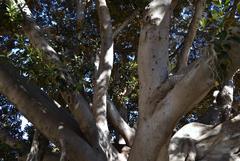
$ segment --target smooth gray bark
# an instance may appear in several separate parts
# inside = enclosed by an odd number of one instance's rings
[[[169,148],[170,160],[173,161],[184,161],[186,160],[193,161],[197,160],[202,161],[210,161],[215,160],[220,161],[224,161],[228,160],[235,161],[239,160],[239,155],[240,133],[239,129],[240,125],[240,116],[238,115],[232,119],[220,124],[217,126],[201,124],[202,123],[192,123],[188,124],[183,127],[172,137]]]
[[[177,1],[165,0],[153,0],[146,8],[144,18],[142,22],[138,52],[138,69],[140,85],[139,94],[139,121],[135,139],[129,157],[129,161],[165,161],[169,160],[168,147],[173,130],[180,118],[192,109],[195,105],[199,103],[214,86],[220,71],[216,66],[221,53],[216,52],[210,47],[207,52],[203,54],[202,58],[173,76],[169,78],[168,67],[169,27],[171,11]],[[101,46],[101,51],[97,68],[95,85],[94,86],[93,107],[94,118],[90,110],[88,102],[76,91],[71,90],[61,91],[62,95],[69,106],[75,120],[67,113],[56,107],[52,100],[42,91],[20,77],[2,61],[0,63],[0,91],[6,95],[12,102],[16,104],[19,111],[24,115],[51,141],[61,148],[62,152],[62,160],[66,160],[77,161],[81,159],[85,161],[105,161],[126,160],[129,151],[125,154],[120,154],[112,145],[108,137],[109,132],[108,128],[107,115],[110,116],[115,127],[128,141],[128,145],[132,144],[133,132],[127,133],[130,129],[121,118],[114,108],[107,109],[107,93],[113,62],[113,37],[111,19],[109,11],[105,0],[98,0],[97,3],[98,14],[100,22]],[[184,138],[187,144],[187,148],[181,148],[183,153],[179,160],[196,160],[196,158],[205,159],[223,159],[215,156],[223,150],[230,150],[224,147],[228,134],[224,130],[232,134],[232,129],[239,128],[238,121],[238,117],[230,122],[216,127],[205,127],[209,131],[202,135],[198,134],[203,139],[197,148],[194,138]],[[29,38],[34,46],[44,52],[46,60],[57,67],[67,87],[74,85],[74,81],[69,73],[64,68],[56,52],[42,35],[40,29],[31,18],[32,17],[27,15],[24,29]],[[239,28],[230,28],[228,37],[222,42],[223,48],[227,43],[227,49],[225,49],[231,63],[227,66],[224,77],[221,81],[229,80],[240,66],[239,43],[234,37],[240,37],[240,33]],[[191,37],[187,40],[186,51],[189,51],[189,45],[193,38]],[[226,142],[226,145],[232,146],[233,142]],[[217,137],[208,137],[210,132]],[[101,150],[98,149],[98,143],[101,146]],[[219,138],[222,139],[223,143],[219,142]],[[233,135],[234,139],[238,137]],[[217,143],[218,147],[213,143]],[[207,144],[207,148],[203,147]]]
[[[0,86],[1,92],[5,94],[8,98],[12,102],[17,105],[17,109],[37,127],[48,139],[57,144],[59,144],[60,139],[64,141],[67,149],[68,159],[74,161],[79,159],[79,156],[85,160],[99,161],[103,160],[103,157],[93,150],[87,142],[81,138],[79,129],[78,129],[75,121],[71,119],[71,117],[69,114],[62,111],[48,98],[44,92],[30,84],[30,83],[23,79],[14,71],[10,65],[6,65],[4,61],[0,61]]]

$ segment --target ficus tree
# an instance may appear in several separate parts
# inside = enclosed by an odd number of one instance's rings
[[[55,0],[2,0],[0,4],[1,12],[0,73],[1,111],[5,107],[9,113],[3,118],[12,118],[7,125],[7,119],[3,120],[5,126],[0,126],[0,148],[7,152],[14,153],[10,159],[9,155],[1,157],[6,160],[49,161],[142,161],[181,161],[239,160],[240,130],[240,116],[238,112],[239,91],[238,91],[240,59],[239,50],[240,45],[239,0],[221,0],[217,1],[193,0],[111,1],[99,0],[94,1],[80,0],[59,1]],[[33,125],[22,131],[20,125],[22,115],[28,119]],[[21,135],[29,133],[29,137],[23,139]]]

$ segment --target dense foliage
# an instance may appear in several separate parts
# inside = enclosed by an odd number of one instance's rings
[[[38,25],[42,27],[43,31],[42,35],[46,37],[50,43],[58,53],[62,62],[74,78],[76,83],[75,86],[69,88],[78,89],[88,100],[92,100],[94,75],[94,61],[100,49],[100,43],[99,26],[96,11],[96,6],[95,1],[88,1],[84,13],[83,18],[76,13],[76,6],[73,1],[61,0],[28,0],[27,2],[31,10]],[[119,111],[127,122],[132,126],[136,123],[138,112],[138,83],[136,55],[141,21],[142,11],[148,2],[147,0],[135,1],[128,0],[120,1],[109,0],[108,3],[111,13],[114,31],[129,17],[133,14],[136,14],[135,18],[115,37],[114,41],[115,45],[114,50],[114,66],[108,94],[110,99],[114,100]],[[23,15],[13,1],[1,0],[0,5],[0,56],[8,58],[14,66],[18,68],[23,76],[32,81],[63,107],[67,108],[65,103],[59,92],[65,85],[60,76],[56,66],[45,60],[41,52],[32,46],[23,31],[22,25],[24,22]],[[197,36],[192,45],[190,57],[190,62],[194,61],[199,58],[201,49],[215,38],[224,36],[224,28],[239,22],[240,6],[234,7],[234,0],[215,0],[208,1],[198,29]],[[187,32],[188,26],[192,17],[193,2],[190,0],[182,0],[177,4],[172,17],[172,23],[170,35],[171,44],[169,50],[169,67],[173,73],[176,66],[176,58],[182,46],[182,42]],[[27,144],[31,143],[32,127],[24,128],[21,124],[21,115],[7,99],[1,95],[0,98],[0,128],[9,130],[11,135],[17,139],[23,140],[23,133],[31,133],[26,139]],[[222,86],[220,85],[213,90],[208,95],[194,110],[194,111],[180,121],[179,126],[191,121],[195,121],[205,113],[213,104],[213,92]],[[0,160],[11,161],[21,152],[16,149],[13,149],[2,143],[0,145]],[[235,89],[235,104],[238,109],[239,93],[238,88]],[[113,141],[117,141],[119,135],[112,130]],[[235,78],[236,88],[240,86],[239,74]]]

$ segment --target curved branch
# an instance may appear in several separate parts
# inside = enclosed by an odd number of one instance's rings
[[[48,61],[53,64],[58,68],[59,74],[66,84],[66,86],[74,86],[74,81],[73,79],[60,60],[58,56],[58,53],[53,49],[42,35],[41,33],[41,29],[34,21],[31,16],[31,12],[27,6],[24,7],[26,8],[22,11],[25,13],[25,22],[23,26],[24,30],[26,34],[30,40],[31,44],[33,45],[44,52],[44,58]],[[82,132],[87,139],[90,144],[97,147],[96,140],[98,135],[97,130],[94,119],[87,102],[81,94],[77,92],[70,89],[70,88],[68,89],[64,89],[64,91],[61,91],[62,97],[64,98],[65,102],[69,104],[70,110],[74,117],[77,121]],[[24,11],[27,10],[27,12]]]
[[[207,125],[199,123],[190,123],[181,128],[180,130],[175,133],[171,140],[169,148],[170,158],[171,161],[181,161],[186,159],[189,155],[194,154],[193,156],[194,160],[200,160],[198,161],[209,160],[228,160],[232,157],[236,157],[239,158],[237,152],[239,148],[240,132],[240,114],[232,119],[224,122],[217,126]]]
[[[107,103],[108,104],[107,108],[108,116],[110,120],[110,121],[115,129],[122,135],[126,142],[129,147],[131,147],[133,140],[135,136],[135,129],[130,127],[124,120],[120,115],[116,108],[112,102],[108,100]]]
[[[149,97],[148,101],[151,106],[155,107],[167,94],[170,90],[174,88],[175,84],[180,81],[181,81],[184,76],[184,74],[180,74],[178,75],[174,75],[169,77],[166,81],[161,84],[161,86],[157,87],[152,93]]]
[[[69,160],[78,161],[79,157],[87,161],[100,161],[105,160],[103,156],[92,149],[88,143],[80,137],[81,135],[78,127],[75,122],[68,113],[62,111],[55,105],[53,101],[49,99],[45,93],[36,87],[32,85],[27,81],[22,79],[12,68],[9,64],[6,64],[6,60],[2,60],[0,63],[0,91],[12,102],[17,105],[17,109],[27,118],[34,124],[36,128],[42,132],[47,138],[58,145],[60,138],[66,142],[66,147]]]

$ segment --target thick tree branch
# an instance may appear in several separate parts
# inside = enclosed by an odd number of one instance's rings
[[[69,88],[64,89],[61,93],[64,99],[69,105],[71,111],[77,121],[82,132],[87,139],[90,144],[94,146],[98,146],[96,144],[97,140],[96,140],[98,137],[97,130],[93,116],[91,113],[90,109],[88,104],[84,98],[81,94],[75,91],[71,90],[71,87],[74,86],[74,81],[60,60],[58,56],[58,54],[49,44],[42,35],[40,27],[35,23],[31,16],[31,13],[27,6],[25,6],[25,10],[23,10],[25,14],[25,22],[23,27],[26,34],[29,38],[31,43],[37,48],[43,51],[44,53],[44,58],[48,61],[53,64],[58,68],[59,72],[59,74]],[[24,11],[27,10],[27,12]]]
[[[222,160],[226,158],[227,157],[232,158],[235,154],[235,157],[239,157],[237,153],[239,151],[240,129],[240,114],[232,119],[225,122],[215,127],[210,131],[210,130],[205,133],[205,134],[198,138],[196,148],[197,146],[198,152],[198,158],[201,160]],[[214,155],[219,153],[223,154],[218,156]]]
[[[124,120],[120,115],[118,111],[112,102],[108,100],[107,103],[107,108],[108,116],[110,120],[110,121],[113,126],[121,135],[125,140],[126,141],[127,145],[131,147],[132,145],[135,134],[135,129],[131,128]]]
[[[188,29],[188,32],[185,38],[183,43],[183,47],[182,51],[179,56],[178,60],[177,65],[180,70],[184,68],[188,65],[188,60],[190,49],[191,47],[196,34],[200,19],[201,19],[203,11],[205,7],[206,0],[196,0],[195,3],[196,3],[195,6],[194,16],[193,16],[192,20]]]
[[[138,160],[141,158],[147,158],[150,160],[156,160],[158,156],[153,156],[152,154],[159,153],[162,149],[166,147],[170,138],[172,132],[178,119],[189,111],[191,107],[192,107],[202,99],[214,85],[214,81],[212,75],[210,71],[209,64],[212,59],[210,58],[205,58],[195,65],[186,76],[174,86],[174,88],[170,91],[168,93],[155,107],[152,113],[152,116],[147,119],[142,127],[138,131],[135,139],[139,141],[135,145],[138,149],[143,151],[142,153],[135,156],[133,160]],[[148,145],[148,150],[139,149],[144,147],[140,145]],[[198,83],[198,88],[195,88],[197,81]],[[153,122],[157,123],[154,125],[151,123]],[[168,126],[166,127],[165,123],[168,123]],[[145,140],[140,138],[145,137]],[[155,139],[149,139],[151,138],[157,138]],[[159,158],[160,160],[165,158]],[[148,132],[151,131],[151,134]]]
[[[98,140],[97,142],[98,136],[97,128],[95,122],[95,121],[92,114],[90,110],[89,104],[87,103],[85,99],[79,92],[75,91],[65,91],[61,93],[65,101],[69,105],[71,112],[74,116],[80,126],[80,128],[82,132],[87,139],[88,141],[93,147],[98,148]]]
[[[151,146],[150,140],[144,135],[150,135],[146,133],[142,135],[144,130],[147,130],[144,132],[150,132],[150,130],[144,128],[147,123],[148,118],[152,115],[152,112],[155,107],[149,104],[149,98],[152,94],[163,82],[167,80],[168,76],[168,57],[169,35],[169,29],[170,17],[173,7],[174,9],[175,0],[173,4],[172,0],[166,0],[162,1],[154,0],[146,7],[146,13],[142,22],[138,48],[138,71],[140,87],[139,94],[139,116],[138,127],[133,146],[129,157],[129,161],[143,160],[147,160],[152,161],[156,160],[158,153],[151,147],[146,149],[146,145]],[[147,125],[149,128],[154,125]]]
[[[230,160],[230,158],[234,160],[232,157],[238,158],[237,153],[236,153],[239,148],[240,132],[240,117],[239,115],[234,118],[218,125],[218,126],[207,125],[199,123],[191,123],[186,125],[176,132],[172,138],[170,144],[169,148],[170,160],[173,161],[185,161],[192,154],[193,160],[197,160],[201,161],[206,160]],[[220,154],[222,155],[215,155]]]
[[[192,109],[195,105],[201,101],[204,97],[214,86],[217,79],[218,81],[222,71],[226,74],[222,75],[220,81],[223,81],[231,79],[233,75],[240,67],[240,58],[238,49],[240,46],[239,41],[235,38],[240,36],[239,27],[233,27],[228,30],[228,35],[220,44],[222,47],[220,51],[214,51],[213,48],[209,48],[209,50],[198,62],[194,64],[181,81],[178,82],[174,87],[157,105],[151,116],[147,119],[145,121],[141,128],[139,128],[136,137],[137,143],[133,145],[133,150],[137,149],[143,153],[134,156],[134,158],[129,159],[137,160],[145,158],[148,159],[153,160],[157,159],[151,155],[156,153],[161,152],[169,140],[172,132],[177,122],[181,117]],[[223,68],[219,68],[219,63],[221,67],[221,63],[222,61],[221,54],[227,54],[227,55],[229,63]],[[148,145],[148,150],[143,150],[141,145]],[[167,127],[163,124],[168,123]],[[165,159],[160,157],[158,160]],[[151,134],[147,132],[151,130]],[[153,125],[152,122],[157,123]],[[196,81],[197,85],[198,88],[196,88]],[[140,139],[144,137],[146,139]],[[150,139],[155,138],[157,139]]]
[[[24,80],[13,70],[11,66],[6,64],[6,60],[1,60],[0,67],[0,89],[3,94],[8,97],[9,100],[16,104],[19,111],[34,124],[36,128],[42,132],[49,140],[59,145],[60,138],[66,142],[66,147],[69,160],[78,161],[79,157],[85,160],[94,161],[98,160],[100,161],[104,160],[102,156],[91,148],[80,136],[80,134],[77,129],[76,124],[69,114],[62,111],[47,97],[45,93],[25,80]]]
[[[146,105],[148,97],[145,97],[151,95],[154,90],[158,87],[167,79],[168,75],[168,57],[169,35],[169,27],[171,11],[171,0],[161,1],[153,0],[146,8],[146,15],[145,15],[142,23],[139,41],[138,50],[138,70],[140,86],[139,99],[139,108],[140,116],[139,120],[140,122],[146,118],[151,110],[151,106]]]

